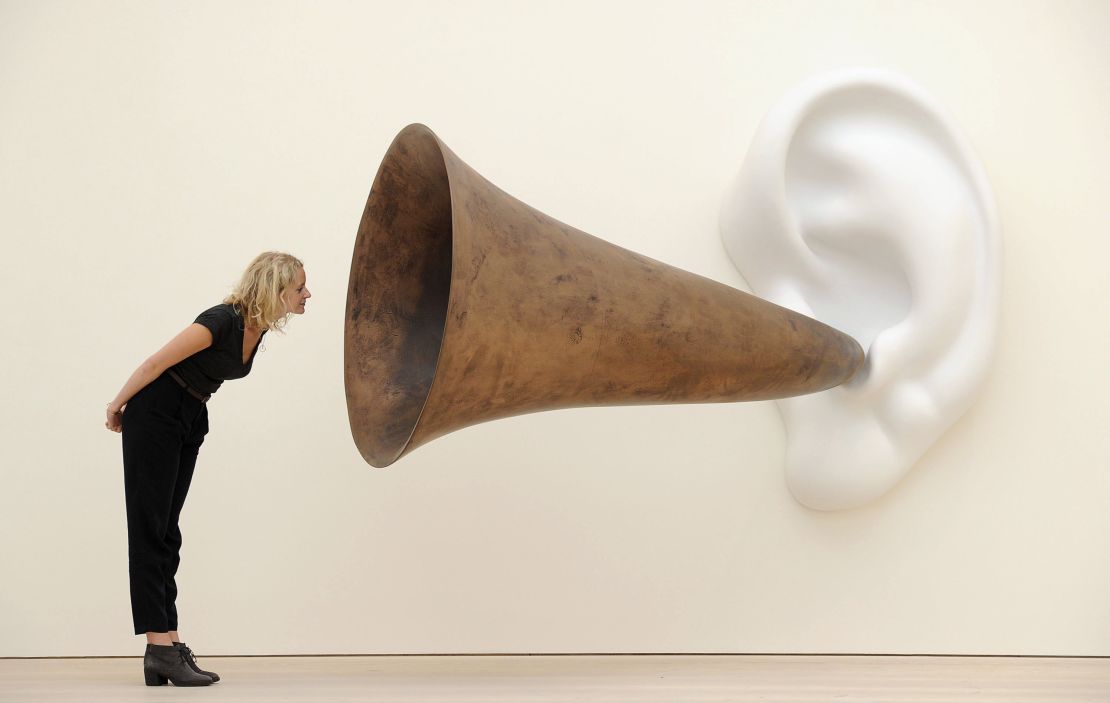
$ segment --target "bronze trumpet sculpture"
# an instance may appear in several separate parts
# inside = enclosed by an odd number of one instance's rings
[[[400,132],[385,155],[369,195],[355,243],[347,297],[344,347],[345,387],[352,434],[362,456],[374,467],[386,467],[418,446],[457,429],[490,420],[537,411],[576,406],[711,402],[775,399],[825,390],[849,379],[863,362],[864,352],[854,339],[824,324],[735,289],[620,248],[553,219],[506,194],[464,163],[426,127],[415,123]]]

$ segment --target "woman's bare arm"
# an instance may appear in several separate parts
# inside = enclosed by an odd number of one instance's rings
[[[114,431],[120,431],[122,427],[119,416],[127,402],[139,391],[159,376],[168,368],[188,357],[210,346],[213,342],[211,332],[203,325],[194,322],[177,335],[136,369],[107,408],[108,420],[105,426]]]

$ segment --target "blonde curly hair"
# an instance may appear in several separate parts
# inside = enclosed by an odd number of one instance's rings
[[[280,332],[288,320],[281,294],[294,280],[297,270],[304,268],[302,261],[288,253],[269,251],[260,254],[251,262],[243,273],[240,280],[223,302],[234,306],[248,327]]]

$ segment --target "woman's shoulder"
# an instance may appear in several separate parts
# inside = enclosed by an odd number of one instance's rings
[[[204,325],[210,328],[228,326],[239,321],[239,317],[233,305],[226,303],[221,303],[205,310],[198,315],[195,321]]]
[[[204,310],[200,315],[205,316],[238,317],[238,313],[233,305],[228,303],[220,303]]]

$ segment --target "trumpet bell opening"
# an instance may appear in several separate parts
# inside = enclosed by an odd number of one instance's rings
[[[387,467],[405,452],[434,381],[449,303],[452,266],[452,215],[450,186],[440,142],[424,125],[410,125],[395,138],[380,166],[365,207],[354,246],[347,298],[344,341],[345,389],[352,434],[359,451],[371,466]]]

